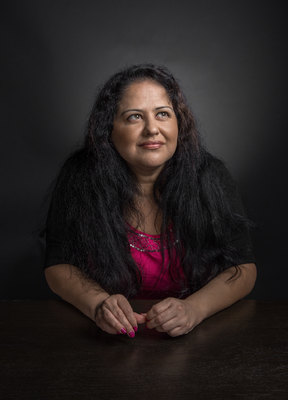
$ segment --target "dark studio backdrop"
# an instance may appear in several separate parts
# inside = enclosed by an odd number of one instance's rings
[[[265,299],[287,298],[286,225],[287,184],[286,165],[287,132],[286,127],[287,54],[283,2],[247,1],[131,1],[30,0],[2,2],[1,19],[1,176],[1,236],[0,299],[46,298],[52,295],[45,282],[42,270],[43,250],[37,236],[48,207],[45,197],[64,159],[81,142],[85,125],[98,86],[120,68],[134,63],[149,62],[164,64],[175,74],[184,90],[198,122],[199,129],[209,150],[225,161],[239,185],[248,215],[259,227],[252,233],[258,268],[258,282],[250,298]]]

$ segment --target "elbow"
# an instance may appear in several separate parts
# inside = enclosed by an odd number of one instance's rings
[[[73,266],[68,264],[59,264],[47,267],[44,272],[47,283],[51,291],[62,298],[67,295],[67,289],[69,292],[69,286],[73,285],[73,280],[70,281],[68,286],[67,282],[73,277],[73,272],[77,268]]]
[[[46,281],[51,291],[56,294],[59,295],[59,294],[57,289],[59,285],[58,279],[59,280],[57,272],[57,268],[56,266],[46,267],[44,273]]]
[[[56,293],[54,288],[53,281],[53,275],[51,273],[51,267],[47,267],[44,272],[45,278],[49,288],[55,293]]]
[[[241,265],[241,272],[244,273],[244,279],[246,290],[245,296],[249,294],[253,289],[255,285],[257,277],[257,268],[255,263],[248,263],[250,264],[245,264]]]

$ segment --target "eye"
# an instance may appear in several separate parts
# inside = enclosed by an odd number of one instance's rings
[[[139,114],[131,114],[127,119],[128,121],[132,121],[139,120],[143,117]]]
[[[165,111],[161,111],[157,113],[157,117],[160,117],[160,119],[164,119],[168,117],[169,117],[169,113]]]

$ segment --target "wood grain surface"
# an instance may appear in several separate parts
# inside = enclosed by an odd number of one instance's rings
[[[146,400],[189,399],[284,399],[288,399],[288,301],[265,302],[250,300],[243,300],[205,321],[187,335],[173,338],[141,326],[134,339],[119,335],[109,335],[99,330],[94,323],[67,303],[55,300],[41,301],[14,301],[0,302],[0,396],[1,400],[91,399],[101,400],[128,399]],[[146,312],[153,302],[137,300],[131,303],[137,312]]]

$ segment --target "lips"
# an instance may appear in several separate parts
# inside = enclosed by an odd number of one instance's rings
[[[149,141],[145,142],[141,144],[140,143],[140,147],[144,148],[145,149],[157,149],[161,147],[161,146],[165,144],[164,143],[159,141]]]

